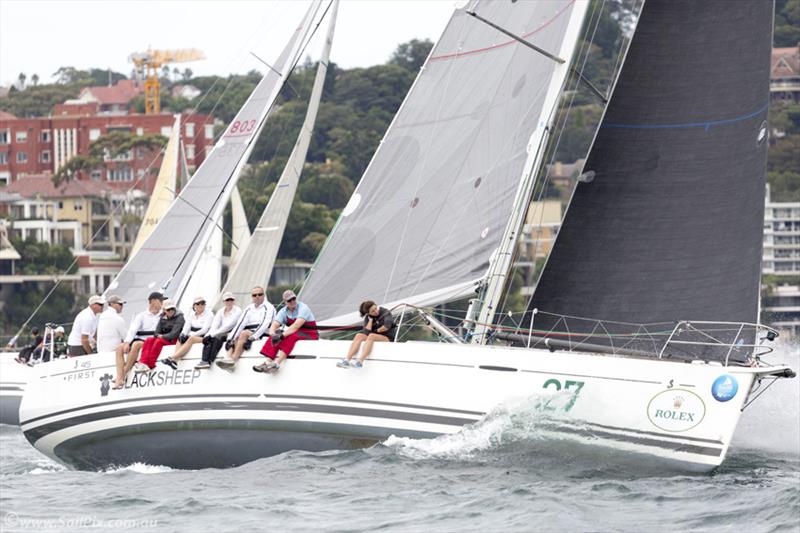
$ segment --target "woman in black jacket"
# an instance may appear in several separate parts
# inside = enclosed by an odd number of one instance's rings
[[[379,307],[375,302],[368,300],[360,304],[359,311],[364,321],[364,327],[355,337],[352,342],[347,357],[336,363],[339,368],[362,368],[364,360],[370,355],[374,342],[394,342],[396,329],[391,311],[383,307]],[[352,358],[357,354],[363,342],[363,347],[361,354],[355,362],[351,362]]]
[[[146,339],[142,348],[138,363],[135,365],[134,369],[137,373],[146,372],[154,368],[161,350],[164,346],[176,344],[179,336],[184,326],[185,322],[184,316],[176,307],[175,303],[170,300],[165,300],[162,309],[162,314],[157,325],[154,336]]]

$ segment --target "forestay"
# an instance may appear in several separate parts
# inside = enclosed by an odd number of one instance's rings
[[[580,3],[567,0],[540,2],[470,2],[466,8],[456,10],[401,107],[303,287],[301,298],[312,306],[318,319],[344,320],[366,298],[390,306],[397,302],[427,304],[447,301],[471,292],[477,280],[483,277],[507,223],[529,149],[540,149],[532,135],[550,111],[543,108],[557,63],[467,14],[469,10],[539,47],[557,53],[561,48],[574,11]]]
[[[674,323],[679,320],[757,322],[761,260],[770,65],[772,2],[646,0],[624,66],[584,170],[596,173],[592,182],[579,183],[529,308],[551,313],[630,323]],[[576,334],[596,326],[591,322],[569,321],[558,326]],[[536,329],[548,330],[555,319],[536,316]],[[728,341],[734,340],[737,330],[733,327]],[[601,337],[588,342],[602,343],[608,340]]]
[[[123,268],[106,292],[118,294],[130,302],[143,302],[151,290],[162,290],[170,297],[180,300],[187,283],[226,204],[240,172],[287,76],[296,62],[320,5],[320,1],[314,1],[277,60],[273,63],[223,135],[137,254]],[[125,308],[126,320],[140,307],[134,303]]]
[[[332,5],[328,31],[319,63],[305,118],[293,149],[277,184],[246,247],[237,253],[236,264],[221,292],[231,291],[241,303],[248,301],[251,288],[257,285],[266,287],[276,259],[305,161],[315,123],[327,71],[338,9],[338,1],[334,1]]]

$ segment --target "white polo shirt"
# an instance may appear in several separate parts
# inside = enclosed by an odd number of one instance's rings
[[[127,329],[123,317],[114,308],[109,307],[99,315],[97,330],[97,353],[114,351],[118,345],[122,343],[125,337]]]
[[[86,307],[75,317],[67,343],[70,346],[82,346],[82,335],[87,335],[91,340],[95,335],[98,323],[98,317],[90,307]]]

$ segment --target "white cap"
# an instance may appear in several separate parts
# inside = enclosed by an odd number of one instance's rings
[[[64,333],[65,331],[64,327],[63,326],[59,326],[53,331],[56,333]]]
[[[167,299],[163,301],[163,306],[162,306],[165,311],[171,309],[176,309],[176,305],[173,300]]]
[[[230,299],[235,300],[235,295],[231,292],[225,292],[222,296],[222,301],[225,301]]]
[[[104,299],[101,296],[97,295],[92,295],[88,300],[88,305],[99,304],[104,305],[105,303]]]

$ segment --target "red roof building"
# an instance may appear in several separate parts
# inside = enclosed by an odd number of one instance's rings
[[[800,43],[797,47],[773,48],[772,52],[771,81],[770,87],[771,93],[771,101],[789,101],[800,102]]]

